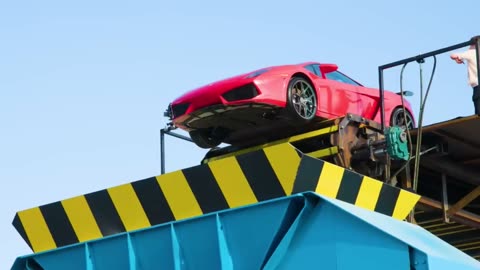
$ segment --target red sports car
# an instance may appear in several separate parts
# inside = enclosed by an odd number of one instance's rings
[[[228,143],[234,145],[263,134],[287,132],[293,130],[295,126],[307,124],[314,119],[330,119],[340,117],[350,113],[380,122],[379,97],[379,89],[365,87],[339,71],[337,65],[313,62],[297,64],[267,67],[255,71],[218,81],[191,91],[173,101],[165,113],[172,121],[175,126],[188,132],[192,140],[201,148],[211,148],[223,143]],[[385,91],[385,117],[387,126],[403,126],[408,125],[412,129],[415,124],[410,102],[404,100],[406,113],[403,113],[402,98],[399,94]]]

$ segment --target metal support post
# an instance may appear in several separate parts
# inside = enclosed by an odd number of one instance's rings
[[[404,173],[400,175],[401,177],[400,183],[401,187],[402,188],[407,190],[412,191],[412,180],[411,176],[410,165],[407,165],[405,168]],[[416,224],[415,215],[415,206],[410,212],[407,218],[407,221],[413,224]]]
[[[165,134],[169,135],[176,138],[190,142],[194,142],[189,137],[179,134],[170,131],[176,128],[169,124],[164,128],[160,130],[160,160],[161,174],[165,174]]]
[[[443,218],[445,223],[450,223],[450,219],[448,213],[449,207],[448,198],[447,181],[447,177],[445,173],[442,173],[442,202]]]
[[[379,92],[380,106],[381,126],[381,133],[384,134],[385,134],[385,119],[384,92],[384,87],[383,68],[381,67],[380,66],[378,70],[379,72]]]
[[[480,50],[479,52],[480,44],[480,36],[475,36],[477,37],[472,38],[472,42],[473,41],[475,45],[476,55],[477,73],[477,81],[480,80]]]
[[[165,131],[166,130],[162,129],[160,131],[160,150],[161,174],[164,174],[165,172],[165,148],[164,137]]]
[[[385,153],[386,162],[385,167],[385,178],[384,180],[386,183],[391,185],[394,186],[397,184],[395,183],[394,182],[392,178],[391,180],[391,159],[388,153]]]

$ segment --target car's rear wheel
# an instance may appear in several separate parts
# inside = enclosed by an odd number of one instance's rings
[[[222,143],[222,139],[218,136],[214,136],[210,130],[206,129],[196,129],[198,130],[193,130],[189,132],[190,137],[192,140],[198,147],[207,149],[215,147]]]
[[[290,112],[295,119],[302,122],[307,122],[311,120],[316,116],[317,106],[317,98],[314,87],[305,79],[301,77],[293,77],[290,81],[288,85],[287,92],[287,107]]]
[[[415,128],[414,123],[413,117],[409,111],[405,110],[401,107],[397,108],[392,112],[390,120],[390,126],[408,127],[408,129],[412,129]]]

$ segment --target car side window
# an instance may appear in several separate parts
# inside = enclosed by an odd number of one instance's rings
[[[361,85],[357,83],[341,73],[337,71],[335,71],[326,74],[326,78],[331,80],[335,80],[340,82],[349,84],[357,86],[359,86]]]
[[[316,75],[321,77],[322,76],[322,72],[320,70],[319,65],[313,65],[313,67],[316,73]]]
[[[315,69],[315,65],[308,65],[303,67],[308,70],[314,74],[318,76],[320,76],[320,73]]]

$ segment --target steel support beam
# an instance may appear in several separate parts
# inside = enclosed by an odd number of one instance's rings
[[[480,172],[471,169],[470,166],[467,166],[459,164],[447,157],[441,158],[437,158],[423,157],[422,162],[422,166],[432,170],[440,173],[445,174],[459,180],[472,184],[476,186],[480,186]]]
[[[459,143],[466,144],[464,145],[477,149],[475,150],[480,150],[480,145],[476,143],[471,141],[467,138],[465,137],[461,137],[455,134],[442,130],[435,130],[437,131],[432,131],[432,133],[442,137],[445,138],[447,138],[455,141]]]
[[[477,186],[476,188],[466,195],[451,207],[447,210],[447,216],[451,216],[455,214],[457,212],[462,209],[479,196],[480,196],[480,186]]]
[[[480,162],[480,158],[468,158],[470,159],[465,159],[461,161],[464,164],[469,164],[476,163]]]
[[[460,210],[456,212],[451,216],[451,220],[471,227],[478,228],[480,229],[480,216],[477,215],[464,210]],[[419,201],[419,204],[433,208],[438,210],[442,210],[444,208],[443,207],[442,203],[432,199],[425,197],[421,197]]]

